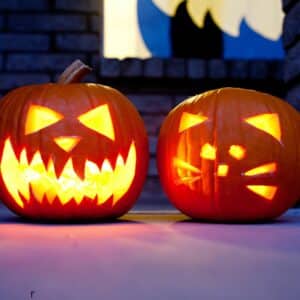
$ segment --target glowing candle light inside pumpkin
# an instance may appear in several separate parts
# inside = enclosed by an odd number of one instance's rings
[[[162,125],[159,137],[157,159],[160,179],[166,193],[178,209],[192,217],[216,220],[245,221],[273,218],[288,208],[298,198],[300,192],[296,182],[295,174],[299,174],[300,170],[298,160],[299,142],[294,138],[299,130],[299,113],[284,101],[270,95],[252,90],[233,88],[224,88],[203,93],[187,99],[181,103],[171,111]]]
[[[2,148],[0,152],[0,164],[1,188],[4,196],[3,200],[18,214],[34,218],[59,219],[76,219],[116,217],[125,213],[136,200],[146,176],[148,160],[148,141],[144,124],[136,109],[124,95],[110,87],[93,84],[75,83],[90,69],[80,62],[76,61],[61,76],[58,84],[35,85],[22,88],[22,107],[17,110],[21,113],[13,120],[16,102],[20,97],[18,89],[12,92],[5,104],[5,111],[9,115],[0,126],[0,139],[2,138]]]

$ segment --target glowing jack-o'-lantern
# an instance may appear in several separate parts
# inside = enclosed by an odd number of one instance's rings
[[[88,67],[77,61],[64,72],[58,84],[46,84],[23,87],[13,91],[4,97],[0,104],[0,184],[3,200],[7,206],[19,215],[39,219],[67,219],[108,218],[119,217],[130,209],[140,193],[146,174],[148,162],[148,142],[144,124],[137,111],[124,95],[112,88],[100,85],[73,83],[86,73]]]
[[[285,102],[277,98],[267,94],[251,90],[234,88],[224,88],[217,90],[209,91],[186,100],[173,109],[166,118],[161,129],[158,142],[157,161],[160,178],[163,188],[174,205],[180,210],[191,217],[219,221],[247,221],[274,218],[280,215],[297,201],[299,194],[299,154],[299,117],[298,112]]]

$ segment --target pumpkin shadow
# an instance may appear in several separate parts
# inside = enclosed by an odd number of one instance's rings
[[[48,220],[36,219],[36,220],[23,217],[17,215],[1,207],[0,220],[0,224],[13,224],[44,225],[57,226],[62,225],[66,226],[66,225],[70,226],[91,225],[103,225],[126,224],[137,224],[142,222],[129,219],[120,219],[123,217],[117,218],[98,219],[68,220]]]
[[[188,219],[181,220],[175,223],[183,223],[200,224],[231,225],[243,225],[247,226],[256,225],[276,225],[291,224],[289,225],[296,224],[300,225],[300,209],[296,209],[297,213],[287,213],[280,216],[276,218],[263,220],[245,221],[235,221],[221,220],[199,219],[188,217],[186,218]]]
[[[281,253],[298,253],[300,249],[300,240],[298,239],[300,226],[300,211],[296,214],[287,214],[273,220],[247,223],[245,222],[212,222],[210,221],[189,219],[180,221],[172,224],[172,228],[176,233],[192,239],[198,242],[205,242],[210,243],[213,245],[222,245],[228,247],[234,247],[243,248],[251,250],[260,250]]]
[[[177,223],[181,223],[200,224],[221,225],[225,225],[223,226],[230,225],[245,225],[249,226],[254,225],[263,225],[278,224],[290,222],[292,221],[288,220],[279,220],[281,219],[268,220],[248,221],[221,221],[205,219],[196,219],[191,218],[183,220],[176,222]]]

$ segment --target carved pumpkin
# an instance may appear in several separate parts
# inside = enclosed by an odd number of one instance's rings
[[[23,216],[38,219],[94,219],[119,217],[130,209],[140,193],[146,174],[148,162],[148,142],[144,124],[136,109],[123,94],[112,88],[96,84],[73,83],[85,74],[88,68],[78,61],[67,69],[60,79],[59,84],[47,84],[28,86],[16,89],[5,96],[0,104],[0,186],[5,204],[16,213]]]
[[[166,193],[174,205],[180,210],[191,217],[219,221],[253,221],[273,218],[278,216],[294,204],[299,195],[299,128],[299,117],[298,112],[285,102],[273,96],[252,90],[233,88],[224,88],[217,90],[209,91],[186,100],[173,109],[166,118],[161,129],[158,142],[157,157],[158,168],[161,182]]]

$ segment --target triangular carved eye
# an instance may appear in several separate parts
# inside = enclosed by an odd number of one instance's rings
[[[56,123],[62,119],[63,119],[63,115],[49,108],[43,106],[35,105],[31,105],[29,108],[26,119],[25,126],[25,135],[31,134],[39,131],[44,128],[48,127]]]
[[[113,124],[111,117],[111,115],[107,104],[105,104],[97,107],[85,113],[78,117],[79,122],[83,124],[85,126],[107,137],[112,140],[115,140],[115,136]]]
[[[254,127],[265,132],[270,135],[274,137],[277,141],[281,142],[281,130],[279,118],[277,114],[273,113],[266,113],[268,114],[263,114],[251,117],[244,119],[245,122]]]
[[[181,117],[179,128],[179,133],[180,133],[190,128],[200,124],[204,122],[208,119],[207,117],[195,114],[188,113],[184,111]]]

